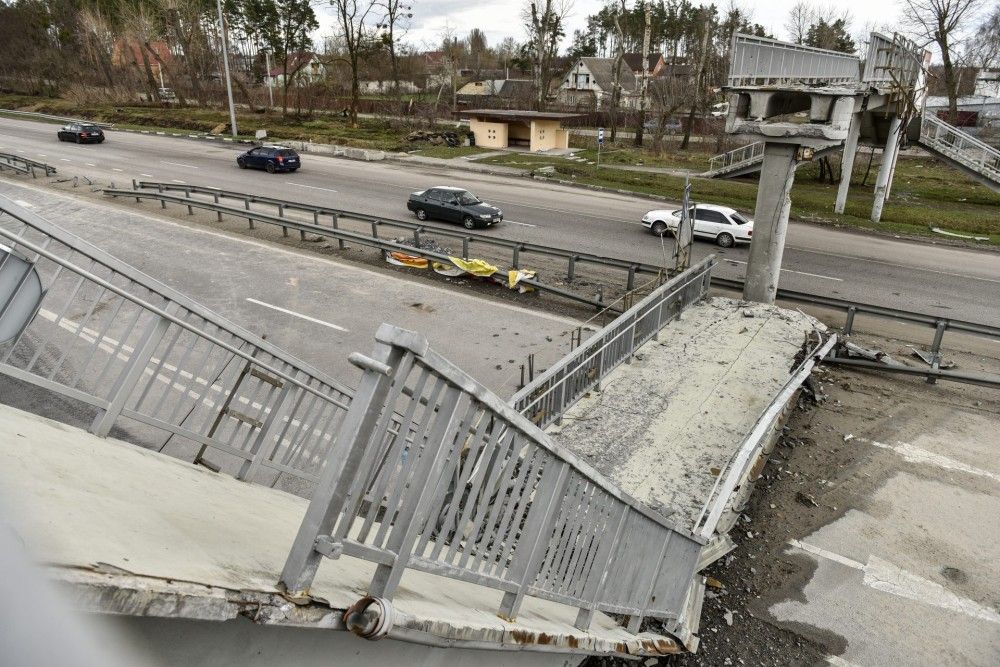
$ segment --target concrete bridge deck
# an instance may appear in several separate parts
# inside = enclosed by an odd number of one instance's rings
[[[560,425],[548,429],[559,443],[576,452],[629,493],[685,526],[693,526],[719,478],[760,416],[789,379],[798,354],[809,338],[815,346],[814,330],[826,328],[818,321],[797,311],[714,296],[689,307],[660,332],[659,340],[645,343],[631,364],[620,365],[602,382],[600,391],[593,391],[566,412]]]
[[[503,592],[411,570],[406,573],[393,601],[396,617],[388,639],[375,645],[343,632],[342,611],[365,596],[375,564],[348,556],[326,562],[315,582],[312,596],[328,603],[296,606],[280,596],[276,583],[308,502],[283,492],[238,481],[169,457],[5,406],[0,406],[0,501],[5,518],[33,559],[46,565],[50,578],[69,585],[79,609],[134,617],[173,636],[180,620],[198,627],[213,622],[211,630],[197,630],[206,641],[158,642],[154,654],[166,664],[179,664],[195,643],[227,658],[210,664],[259,664],[260,655],[270,656],[268,632],[239,633],[231,626],[246,617],[263,626],[277,626],[296,631],[296,663],[306,655],[305,648],[326,642],[328,651],[337,648],[338,664],[360,655],[359,664],[441,664],[443,653],[434,658],[417,644],[450,647],[448,664],[507,664],[513,658],[504,651],[519,651],[518,664],[557,665],[580,662],[586,654],[646,656],[681,650],[671,638],[628,631],[610,617],[597,612],[587,633],[574,628],[577,609],[533,598],[526,599],[516,623],[504,621],[495,614]]]

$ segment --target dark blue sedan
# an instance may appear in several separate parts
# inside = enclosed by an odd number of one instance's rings
[[[279,146],[260,146],[247,151],[236,158],[238,166],[242,169],[251,168],[265,170],[269,173],[284,172],[295,172],[301,165],[300,158],[297,152],[290,148]]]

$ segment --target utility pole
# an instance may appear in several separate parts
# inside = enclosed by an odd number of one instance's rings
[[[270,60],[268,51],[265,51],[265,55],[266,77],[269,96],[269,113],[273,111],[274,105],[273,93],[272,78],[270,74],[271,68]]]
[[[230,119],[231,123],[231,132],[234,139],[238,137],[238,131],[233,96],[228,57],[228,47],[225,22],[224,19],[221,0],[217,0],[217,5],[220,27],[223,55],[224,73],[226,81]]]
[[[645,21],[642,56],[642,74],[638,120],[634,138],[634,145],[640,148],[643,144],[643,136],[646,117],[646,110],[648,102],[649,66],[651,30],[651,24],[652,4],[650,0],[645,0]]]

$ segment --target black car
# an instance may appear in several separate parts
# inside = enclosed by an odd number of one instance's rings
[[[71,123],[61,128],[58,132],[58,137],[60,141],[73,141],[77,143],[101,143],[105,140],[105,136],[102,130],[99,126],[93,124],[79,123]]]
[[[236,157],[237,165],[242,169],[250,168],[263,169],[269,173],[282,172],[293,172],[300,168],[301,164],[299,155],[295,150],[281,146],[260,146],[249,150]]]
[[[442,186],[438,186],[411,194],[407,203],[407,208],[414,213],[418,219],[425,220],[432,218],[462,223],[465,228],[488,227],[503,221],[503,212],[498,208],[485,203],[468,191],[461,188]]]

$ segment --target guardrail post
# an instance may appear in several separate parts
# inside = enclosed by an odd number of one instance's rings
[[[626,291],[629,292],[633,291],[635,284],[636,266],[633,265],[629,267],[627,280]]]
[[[462,241],[463,251],[462,249],[463,255],[463,259],[469,259],[469,252],[470,236],[463,236]]]
[[[128,398],[145,371],[156,349],[170,325],[170,321],[157,315],[147,328],[138,348],[134,350],[111,390],[108,408],[99,412],[92,423],[90,432],[100,437],[106,437],[119,416]],[[150,382],[155,380],[151,377]]]
[[[218,192],[214,193],[214,202],[217,206],[218,205],[220,201]],[[221,222],[223,218],[222,213],[221,211],[217,211],[217,222]]]
[[[253,218],[248,215],[247,218],[250,230],[255,229],[254,224]],[[247,198],[244,200],[245,204],[245,208],[249,213],[250,209],[250,200],[251,199]]]
[[[415,227],[413,231],[413,235],[414,241],[416,248],[420,249],[421,239],[421,229],[423,229],[419,227]]]
[[[931,352],[932,362],[931,366],[934,371],[939,370],[941,358],[940,350],[944,334],[948,325],[948,321],[940,319],[936,323],[936,329],[931,348]],[[936,378],[929,374],[926,380],[927,384],[936,384]]]
[[[852,305],[848,309],[847,315],[843,331],[844,335],[851,335],[853,328],[855,315],[857,311],[856,306]]]
[[[569,257],[568,263],[567,278],[567,282],[572,282],[575,278],[575,270],[576,266],[577,256],[574,255]]]
[[[372,237],[376,239],[378,239],[379,238],[378,233],[378,227],[379,221],[372,221],[371,223]]]
[[[321,212],[318,210],[313,210],[313,216],[314,220],[313,224],[318,227],[320,226],[319,216]],[[302,241],[306,240],[306,236],[304,231],[300,230],[300,237]]]
[[[519,265],[519,258],[521,247],[520,245],[516,245],[513,249],[512,264],[512,268],[516,270],[520,268]]]
[[[546,466],[536,490],[508,570],[507,577],[518,584],[517,592],[505,592],[498,613],[500,617],[513,622],[523,601],[526,589],[536,577],[544,554],[549,544],[554,525],[560,513],[562,499],[569,481],[570,465],[564,461],[553,460],[551,464]]]
[[[284,219],[284,215],[285,205],[283,204],[278,204],[279,217]],[[288,229],[286,226],[282,226],[283,237],[288,237]]]
[[[332,215],[332,227],[335,231],[339,229],[339,214],[335,212]],[[338,238],[338,247],[340,250],[344,250],[346,246],[344,241],[342,238]]]
[[[163,184],[159,183],[157,188],[160,195],[161,194],[162,195],[164,191]],[[161,199],[161,209],[166,209],[166,201],[163,199]]]

